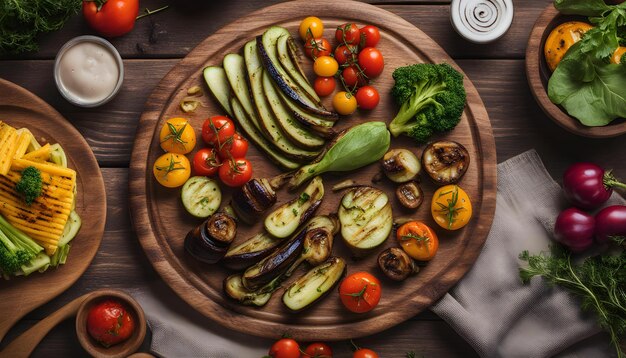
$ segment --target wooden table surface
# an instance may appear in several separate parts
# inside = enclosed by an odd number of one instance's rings
[[[165,74],[197,44],[222,26],[252,11],[279,1],[230,0],[216,1],[176,0],[143,0],[140,6],[155,9],[169,3],[171,7],[162,13],[139,20],[131,34],[112,41],[124,59],[126,77],[121,91],[113,101],[99,108],[89,109],[74,107],[63,99],[54,86],[52,71],[55,54],[63,43],[75,36],[92,33],[80,15],[74,16],[62,30],[42,36],[40,52],[0,60],[0,77],[16,83],[35,93],[61,112],[83,135],[91,146],[100,164],[106,185],[108,206],[106,229],[100,250],[91,266],[75,285],[54,300],[26,316],[6,337],[7,342],[39,320],[78,296],[99,288],[129,288],[146,281],[161,280],[143,254],[132,228],[129,216],[127,182],[130,154],[137,123],[148,95]],[[537,149],[549,171],[557,179],[571,162],[582,160],[592,160],[614,170],[619,177],[626,177],[626,168],[623,161],[626,145],[624,138],[593,140],[575,136],[564,131],[545,116],[532,97],[527,84],[524,66],[524,54],[529,32],[538,16],[550,0],[514,0],[515,14],[512,26],[503,38],[489,45],[475,45],[467,42],[454,32],[449,22],[449,0],[399,1],[381,0],[373,4],[399,15],[418,27],[440,44],[457,62],[477,87],[489,113],[496,140],[498,163],[532,148]],[[356,342],[375,349],[384,357],[403,357],[406,351],[415,351],[427,357],[472,357],[476,355],[470,346],[437,316],[427,311],[389,330]],[[45,357],[85,355],[78,343],[71,320],[55,328],[39,346],[34,355]],[[335,343],[334,347],[340,357],[348,356],[348,343]]]

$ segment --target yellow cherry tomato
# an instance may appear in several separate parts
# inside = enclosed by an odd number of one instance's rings
[[[580,40],[581,40],[584,34],[594,26],[587,23],[578,21],[570,21],[561,24],[552,30],[545,42],[544,49],[544,54],[547,63],[551,71],[554,71],[570,47]]]
[[[622,57],[626,54],[626,47],[621,46],[617,48],[610,60],[610,62],[615,64],[619,64],[621,63],[626,64],[626,60],[622,61]]]
[[[337,61],[333,57],[329,56],[320,56],[315,59],[313,67],[315,74],[322,77],[330,77],[334,76],[337,72],[339,68]]]
[[[322,21],[318,17],[311,16],[304,19],[301,23],[299,29],[299,33],[302,40],[306,40],[311,38],[316,39],[321,38],[323,34],[324,27]]]
[[[420,261],[429,261],[434,257],[438,249],[438,238],[435,232],[428,226],[422,222],[416,221],[411,221],[400,226],[397,231],[397,239],[399,244],[408,255],[414,259]]]
[[[431,205],[431,213],[437,224],[446,229],[451,230],[456,230],[466,226],[472,216],[472,207],[470,199],[466,192],[457,185],[447,185],[440,188],[434,193]]]
[[[335,94],[332,101],[334,109],[338,113],[342,115],[350,115],[356,110],[357,106],[357,102],[355,96],[346,92],[342,91]]]
[[[153,173],[158,182],[162,185],[169,188],[174,188],[182,185],[190,178],[190,162],[184,155],[173,153],[166,153],[159,157],[155,162],[153,168]]]
[[[166,121],[160,131],[160,147],[167,152],[182,154],[186,154],[192,151],[196,144],[196,135],[194,130],[190,123],[184,118],[171,118]]]

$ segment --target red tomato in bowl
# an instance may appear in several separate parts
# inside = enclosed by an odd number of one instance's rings
[[[83,1],[83,5],[82,9],[83,15],[89,25],[100,34],[106,37],[117,37],[125,34],[129,32],[133,29],[139,10],[139,0],[109,0],[100,6],[97,1]]]
[[[92,307],[88,312],[87,323],[87,328],[89,335],[105,347],[109,347],[127,340],[132,335],[135,325],[134,319],[122,303],[116,300],[109,299],[100,302]]]
[[[366,272],[357,272],[346,277],[341,283],[339,289],[340,298],[345,307],[349,310],[356,313],[362,313],[370,311],[377,306],[381,296],[381,288],[380,281],[372,275]]]

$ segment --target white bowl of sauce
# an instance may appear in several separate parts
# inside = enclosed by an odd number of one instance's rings
[[[108,102],[118,93],[123,82],[124,72],[122,59],[113,45],[105,39],[94,36],[87,35],[74,38],[63,45],[56,56],[54,68],[54,76],[57,88],[64,98],[73,104],[83,107],[95,107]]]

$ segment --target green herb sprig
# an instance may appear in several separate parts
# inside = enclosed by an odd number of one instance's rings
[[[548,284],[561,286],[580,298],[582,302],[582,309],[596,314],[599,325],[608,332],[615,347],[618,357],[625,357],[624,353],[620,347],[620,337],[626,336],[626,250],[618,255],[600,255],[587,258],[584,262],[578,265],[573,263],[570,254],[561,248],[553,247],[551,254],[547,253],[532,255],[527,251],[522,252],[518,258],[528,263],[528,267],[519,269],[520,276],[523,283],[528,283],[532,277],[539,276],[543,277]]]

